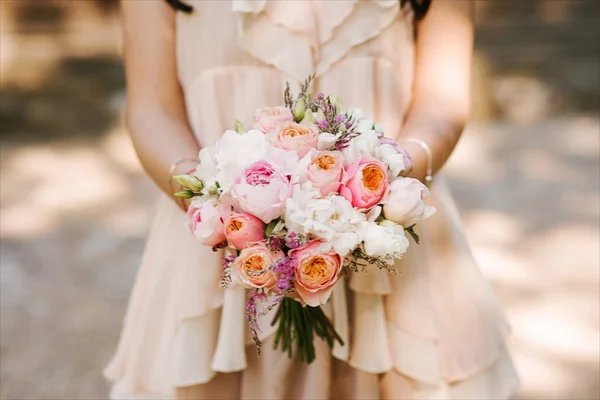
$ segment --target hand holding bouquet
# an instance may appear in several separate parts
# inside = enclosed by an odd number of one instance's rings
[[[274,342],[291,356],[295,345],[300,360],[310,363],[315,359],[314,336],[320,337],[333,347],[335,341],[343,344],[320,306],[327,302],[335,285],[343,274],[361,273],[368,264],[394,272],[394,262],[408,250],[407,232],[418,242],[413,227],[417,222],[432,215],[435,209],[423,203],[429,191],[420,181],[405,177],[410,171],[411,163],[407,153],[392,140],[384,137],[382,128],[358,109],[342,110],[337,97],[320,94],[313,99],[308,92],[310,77],[302,86],[299,95],[293,99],[288,86],[284,95],[285,106],[260,109],[254,116],[252,129],[246,131],[239,122],[211,147],[200,150],[200,162],[194,174],[173,177],[186,189],[174,195],[192,199],[188,212],[191,230],[198,242],[214,249],[227,248],[232,251],[223,260],[222,288],[240,284],[249,289],[246,316],[260,354],[257,319],[275,307],[279,307],[273,324],[279,324]]]

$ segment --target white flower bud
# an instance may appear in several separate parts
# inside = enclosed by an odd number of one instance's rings
[[[173,177],[173,180],[181,185],[185,188],[193,192],[199,192],[203,189],[204,185],[202,181],[198,179],[195,175],[177,175]]]
[[[304,99],[300,97],[296,103],[296,104],[293,111],[293,115],[296,122],[298,122],[302,121],[305,115],[306,107],[306,103]]]
[[[235,124],[235,131],[240,134],[242,134],[246,132],[244,127],[240,120],[238,119]]]
[[[194,197],[194,193],[188,190],[184,190],[184,191],[177,192],[173,195],[176,197],[188,199]]]

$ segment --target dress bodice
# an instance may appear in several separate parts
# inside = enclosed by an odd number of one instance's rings
[[[179,13],[177,19],[177,54],[180,79],[185,92],[189,119],[198,141],[212,143],[238,119],[248,122],[253,112],[260,107],[281,104],[285,81],[297,85],[314,72],[316,78],[313,89],[340,96],[345,106],[360,107],[380,121],[390,134],[395,134],[399,129],[411,97],[414,62],[412,15],[408,9],[401,9],[397,0],[286,1],[282,0],[211,0],[190,2],[195,8],[191,14]]]

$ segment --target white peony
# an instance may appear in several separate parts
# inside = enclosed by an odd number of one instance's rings
[[[350,116],[355,120],[361,119],[366,117],[366,115],[362,109],[354,107],[352,107],[347,109],[346,114]]]
[[[378,132],[374,129],[374,121],[371,119],[365,118],[361,118],[363,119],[358,120],[355,126],[355,131],[362,134],[367,133],[372,131],[376,133]]]
[[[391,221],[385,220],[378,224],[374,222],[365,223],[366,225],[364,241],[364,249],[366,254],[376,257],[382,257],[391,256],[395,258],[399,258],[408,250],[409,242],[406,237],[402,226]]]
[[[309,236],[313,236],[327,242],[329,248],[333,248],[341,257],[345,256],[358,246],[363,241],[366,220],[365,215],[353,208],[347,200],[340,196],[330,196],[323,198],[319,198],[320,192],[312,187],[309,181],[301,185],[296,185],[292,197],[286,202],[285,221],[286,225],[289,230]]]
[[[404,156],[393,146],[389,144],[382,144],[377,150],[376,157],[383,162],[389,167],[391,177],[397,177],[405,169]]]
[[[366,157],[377,157],[377,153],[380,146],[379,140],[376,131],[372,130],[354,138],[349,142],[347,147],[342,150],[342,153],[345,159],[345,165],[350,165]]]

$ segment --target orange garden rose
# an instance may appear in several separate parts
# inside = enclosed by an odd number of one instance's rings
[[[312,182],[314,187],[318,188],[323,196],[338,192],[340,187],[343,171],[343,155],[338,151],[317,151],[313,156],[307,168],[307,179]]]
[[[259,219],[248,213],[232,213],[224,222],[225,235],[229,244],[238,249],[243,249],[263,239],[265,231],[265,224]]]
[[[289,151],[296,151],[300,158],[307,154],[312,149],[316,148],[319,135],[319,130],[315,125],[309,124],[302,124],[291,122],[285,122],[278,126],[276,130],[269,133],[269,140],[274,147],[280,148]]]
[[[295,287],[296,291],[300,297],[308,306],[315,307],[326,303],[329,298],[341,271],[342,263],[341,256],[334,251],[320,252],[319,248],[322,242],[314,241],[292,251],[291,254],[296,262],[295,271],[296,284]]]
[[[264,133],[267,133],[277,128],[281,124],[288,121],[293,121],[293,116],[290,110],[287,107],[280,106],[276,107],[268,107],[257,110],[253,118],[253,124],[252,128],[260,131]]]
[[[264,243],[258,243],[241,251],[234,264],[234,272],[242,283],[247,287],[270,289],[276,284],[276,278],[270,268],[278,261],[285,257],[282,251],[272,252]]]
[[[375,159],[366,158],[359,161],[347,167],[345,171],[345,181],[340,190],[340,194],[350,202],[352,206],[360,210],[367,210],[378,204],[387,193],[389,188],[387,167],[381,162]]]

